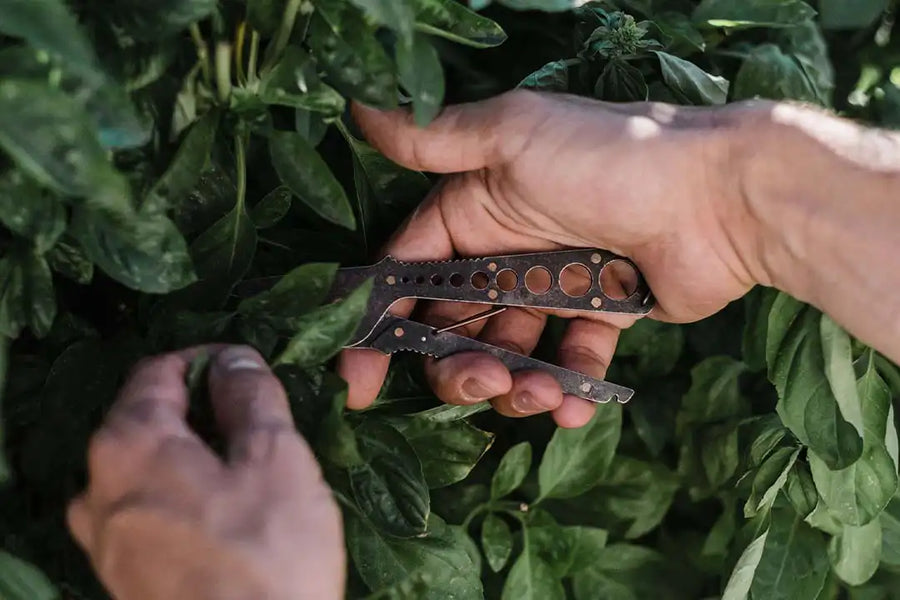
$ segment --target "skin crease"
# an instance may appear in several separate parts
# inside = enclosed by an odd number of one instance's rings
[[[596,246],[633,258],[645,275],[659,302],[650,318],[686,323],[711,315],[756,284],[774,286],[827,312],[852,334],[896,362],[900,360],[900,296],[881,292],[900,288],[895,252],[900,208],[900,135],[863,129],[814,109],[771,103],[744,103],[713,109],[645,104],[613,105],[574,97],[516,92],[483,102],[447,108],[428,129],[417,129],[404,109],[386,114],[356,105],[353,113],[371,144],[406,167],[449,174],[390,241],[384,252],[409,261]],[[112,596],[119,600],[336,600],[344,598],[346,560],[340,512],[310,448],[295,430],[284,389],[255,349],[239,346],[208,346],[145,359],[135,368],[89,447],[89,487],[70,504],[67,524]],[[516,417],[550,411],[559,425],[574,428],[589,421],[595,406],[575,397],[563,397],[555,380],[540,373],[511,374],[491,356],[469,353],[426,363],[427,375],[438,396],[448,403],[468,403],[488,399],[501,414]],[[560,364],[602,378],[627,318],[566,314],[571,320],[559,353]],[[190,363],[201,352],[211,353],[210,398],[218,425],[228,443],[228,457],[218,458],[185,423],[188,395],[183,379]],[[535,310],[511,309],[464,332],[489,342],[529,354],[547,317]],[[373,351],[347,350],[340,356],[339,371],[349,383],[351,408],[365,408],[377,395],[390,359]],[[392,309],[439,325],[484,310],[454,303],[404,303]],[[880,299],[859,311],[859,294]]]

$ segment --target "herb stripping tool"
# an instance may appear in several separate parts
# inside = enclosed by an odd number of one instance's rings
[[[339,301],[369,279],[374,279],[367,311],[346,348],[373,348],[385,354],[410,351],[441,359],[459,352],[474,351],[486,352],[496,357],[512,372],[524,370],[543,370],[555,377],[565,393],[597,403],[627,403],[634,394],[633,390],[454,333],[453,329],[496,315],[512,307],[642,315],[648,314],[656,302],[644,278],[633,262],[626,258],[601,249],[570,250],[429,262],[404,263],[388,256],[371,266],[339,268],[326,302]],[[446,327],[438,328],[390,314],[389,307],[397,301],[408,298],[484,304],[492,307],[483,312]]]

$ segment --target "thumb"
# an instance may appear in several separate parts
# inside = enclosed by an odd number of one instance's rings
[[[395,162],[407,168],[435,173],[450,173],[474,170],[494,165],[503,161],[503,148],[499,131],[510,100],[505,96],[499,96],[488,100],[446,107],[428,126],[423,128],[416,125],[411,111],[404,108],[387,111],[381,111],[353,101],[351,109],[353,116],[368,141],[383,154]]]

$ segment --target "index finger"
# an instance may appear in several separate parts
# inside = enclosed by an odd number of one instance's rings
[[[453,257],[453,248],[449,233],[444,224],[437,199],[441,192],[439,188],[416,209],[385,247],[384,253],[403,261],[445,260]],[[353,409],[360,409],[371,405],[381,389],[390,364],[390,357],[378,351],[369,349],[347,349],[342,352],[338,359],[338,373],[348,384],[347,407]],[[391,314],[408,318],[414,309],[415,299],[398,301],[390,309]]]

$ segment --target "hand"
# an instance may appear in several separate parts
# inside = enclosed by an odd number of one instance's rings
[[[228,441],[228,461],[220,460],[185,424],[189,393],[183,381],[191,360],[205,349],[197,348],[147,359],[135,368],[101,429],[94,435],[89,450],[89,488],[69,506],[68,523],[76,540],[88,554],[101,580],[117,600],[301,600],[336,600],[344,598],[344,545],[339,511],[309,447],[295,430],[283,388],[256,351],[241,346],[219,348],[210,366],[209,389],[217,423]]]
[[[646,277],[658,303],[651,316],[668,321],[689,322],[712,314],[743,294],[756,282],[738,246],[753,238],[753,222],[744,208],[733,124],[747,122],[736,118],[747,106],[710,109],[643,103],[616,105],[570,96],[517,91],[482,102],[447,108],[427,129],[417,128],[406,110],[382,112],[355,104],[353,113],[367,139],[386,156],[407,168],[450,174],[391,239],[384,252],[403,260],[430,260],[576,247],[600,247],[633,259]],[[541,371],[510,374],[498,359],[482,353],[463,353],[426,364],[426,374],[437,396],[447,403],[464,404],[490,399],[497,411],[508,416],[526,416],[550,410],[560,427],[579,427],[590,421],[595,405],[573,396],[564,397],[556,380]],[[573,317],[559,350],[559,364],[595,377],[604,377],[621,329],[633,323],[633,318],[568,313]],[[524,354],[532,353],[546,322],[546,312],[517,307],[463,329],[465,334]],[[376,398],[390,361],[375,350],[345,350],[340,357],[340,373],[349,383],[348,407],[364,408]],[[452,303],[429,303],[422,318],[431,324],[446,325],[485,310],[483,306]],[[393,314],[410,315],[415,301],[401,301],[392,308]]]

